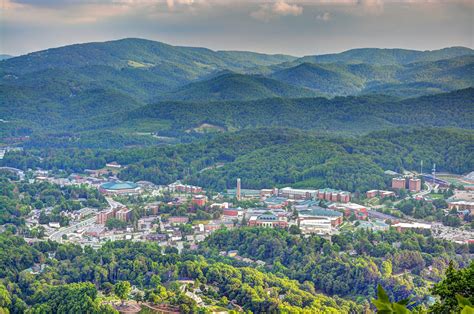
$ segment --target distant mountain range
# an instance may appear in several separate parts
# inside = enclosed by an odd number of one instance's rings
[[[92,127],[102,130],[121,120],[131,129],[138,122],[122,117],[126,112],[138,119],[137,113],[159,106],[160,115],[166,115],[187,108],[188,112],[180,112],[185,117],[199,108],[209,113],[209,118],[215,123],[214,117],[222,118],[224,127],[239,128],[246,125],[246,121],[236,122],[238,110],[257,110],[255,117],[265,119],[260,113],[270,116],[279,110],[279,104],[285,104],[284,114],[292,119],[313,119],[314,128],[323,125],[336,126],[322,118],[325,113],[317,106],[313,108],[311,104],[329,101],[313,97],[358,96],[366,94],[387,94],[383,97],[336,98],[332,103],[335,108],[324,108],[331,115],[341,102],[390,104],[400,102],[392,97],[408,98],[453,91],[474,86],[474,49],[455,47],[432,51],[420,51],[397,49],[354,49],[342,53],[298,58],[293,56],[231,51],[213,51],[205,48],[179,47],[142,39],[124,39],[110,42],[80,44],[45,50],[0,61],[0,114],[4,120],[11,120],[10,124],[0,123],[0,136],[15,134],[27,122],[27,129],[48,131],[85,129]],[[390,119],[361,112],[360,122],[390,124]],[[472,108],[472,88],[459,94],[468,110]],[[156,123],[148,118],[139,122],[146,130],[154,130]],[[193,122],[206,123],[206,119],[192,117],[188,128],[199,127]],[[154,119],[166,124],[174,123],[153,113]],[[294,110],[304,110],[312,114],[302,114],[300,118]],[[179,130],[183,131],[185,119],[179,120]],[[178,130],[160,125],[159,130]],[[255,118],[253,124],[266,125]],[[413,109],[396,104],[395,108]],[[223,113],[232,114],[228,118]]]
[[[13,57],[13,56],[6,54],[0,54],[0,61],[3,60],[5,60]]]

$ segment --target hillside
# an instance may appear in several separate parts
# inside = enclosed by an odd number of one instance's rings
[[[474,88],[449,93],[404,100],[398,100],[392,97],[382,96],[337,97],[333,99],[319,98],[287,99],[275,98],[247,101],[187,102],[161,102],[141,107],[126,114],[125,123],[131,125],[137,124],[144,119],[153,121],[170,122],[171,128],[163,131],[175,131],[184,130],[207,123],[230,129],[252,128],[258,126],[282,126],[303,129],[309,129],[348,133],[359,132],[365,132],[399,125],[438,126],[449,126],[466,128],[470,129],[474,127]]]
[[[431,61],[437,61],[439,60],[474,54],[474,50],[464,47],[451,47],[437,50],[427,51],[421,51],[402,49],[358,48],[339,53],[310,56],[305,56],[295,61],[298,62],[331,63],[337,63],[335,62],[355,64],[360,63],[387,65],[402,65],[416,62]]]
[[[165,94],[159,98],[168,100],[181,101],[200,101],[231,100],[248,100],[264,98],[279,97],[292,98],[317,96],[317,93],[313,91],[261,76],[257,76],[231,73],[226,73],[208,80],[189,84],[173,92]]]
[[[18,74],[29,73],[50,68],[76,68],[93,65],[104,65],[116,68],[149,68],[166,64],[180,65],[185,68],[204,73],[223,68],[236,69],[254,66],[274,64],[294,60],[294,57],[282,55],[270,55],[248,52],[221,52],[203,48],[173,46],[163,43],[149,40],[132,38],[113,41],[78,44],[45,50],[10,59],[0,63],[0,72]]]
[[[321,93],[332,95],[353,95],[363,93],[378,93],[394,95],[401,97],[411,97],[445,92],[474,86],[474,56],[471,55],[436,61],[419,62],[400,65],[385,65],[361,63],[354,64],[348,63],[311,63],[305,62],[298,65],[298,61],[292,62],[290,67],[281,69],[282,65],[275,66],[275,72],[271,73],[269,77],[300,86],[310,88]]]

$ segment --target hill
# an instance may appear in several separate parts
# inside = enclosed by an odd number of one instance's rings
[[[451,47],[437,50],[427,51],[422,51],[402,49],[358,48],[360,49],[353,49],[339,53],[310,56],[305,56],[295,61],[299,63],[303,62],[322,63],[337,63],[335,62],[355,64],[360,63],[384,65],[402,65],[416,62],[431,61],[436,61],[444,59],[448,59],[456,57],[474,54],[474,50],[464,47]]]
[[[179,65],[183,68],[192,71],[205,73],[220,69],[235,69],[263,65],[268,65],[294,60],[294,57],[283,55],[270,55],[248,52],[232,52],[214,51],[206,48],[184,47],[174,46],[159,42],[149,40],[133,38],[129,38],[114,41],[78,44],[36,52],[13,58],[0,63],[0,68],[3,73],[23,74],[51,68],[78,68],[93,65],[103,65],[118,68],[148,68],[170,64]]]
[[[445,92],[474,86],[474,55],[470,55],[435,61],[429,61],[412,63],[401,65],[384,65],[360,63],[355,64],[347,63],[311,63],[305,62],[300,64],[296,61],[288,68],[281,69],[281,65],[276,66],[276,71],[268,76],[278,80],[300,86],[310,88],[318,92],[333,95],[352,95],[364,93],[380,93],[394,95],[402,97],[411,97]]]
[[[170,128],[161,130],[162,132],[181,131],[196,127],[204,123],[215,125],[227,129],[237,129],[267,126],[282,126],[303,129],[308,129],[344,133],[360,133],[399,125],[416,126],[449,126],[466,128],[470,129],[474,127],[474,87],[449,93],[403,100],[381,95],[338,97],[333,99],[317,98],[288,99],[284,98],[274,98],[246,101],[186,102],[161,102],[138,108],[122,116],[126,118],[121,122],[130,125],[138,124],[143,120],[159,122],[161,125],[167,121]]]
[[[173,92],[165,94],[159,98],[170,100],[181,101],[203,101],[226,100],[247,100],[264,98],[279,97],[295,98],[316,96],[317,93],[313,91],[261,76],[239,74],[233,73],[226,73],[208,80],[189,84]]]

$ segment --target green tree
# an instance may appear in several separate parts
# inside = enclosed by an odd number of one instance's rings
[[[129,295],[131,291],[131,287],[130,282],[126,281],[119,281],[121,282],[117,282],[114,286],[114,294],[121,299],[122,304],[122,306],[127,299],[128,299],[128,295]]]

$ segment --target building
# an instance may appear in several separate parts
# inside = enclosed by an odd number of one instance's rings
[[[185,216],[173,216],[169,217],[169,223],[172,224],[185,224],[189,222],[189,218]]]
[[[421,191],[421,180],[417,178],[410,178],[409,181],[409,190],[412,192],[417,192]]]
[[[212,232],[218,230],[222,228],[233,229],[234,227],[234,226],[233,222],[229,221],[212,221],[207,224],[204,225],[204,228],[205,232]]]
[[[376,190],[371,190],[366,192],[366,197],[369,198],[373,198],[377,196],[378,196],[381,198],[394,197],[395,195],[396,194],[392,191]]]
[[[120,220],[122,221],[129,222],[132,216],[132,210],[127,208],[122,208],[115,213],[115,217]]]
[[[313,218],[326,218],[330,220],[333,227],[336,227],[343,223],[343,214],[340,212],[323,208],[318,206],[317,206],[308,210],[302,211],[298,214],[298,219],[305,219],[307,220]]]
[[[395,190],[404,189],[406,188],[406,182],[405,178],[401,177],[396,177],[398,178],[392,178],[392,189],[397,189]]]
[[[300,230],[304,234],[313,234],[328,235],[332,233],[334,229],[331,223],[330,219],[322,217],[314,217],[310,218],[299,218],[298,222]]]
[[[285,228],[288,226],[288,221],[287,223],[286,217],[279,217],[273,214],[273,213],[268,212],[263,214],[252,216],[251,216],[248,222],[249,227],[250,226],[259,227],[267,227],[274,228],[278,227]]]
[[[290,199],[300,200],[301,199],[314,199],[317,195],[318,190],[302,189],[294,189],[290,187],[286,187],[278,190],[278,196]]]
[[[106,210],[108,211],[104,211],[97,214],[96,219],[97,224],[104,224],[106,223],[108,219],[116,217],[115,216],[115,212],[112,210]]]
[[[288,199],[284,197],[281,197],[273,196],[264,200],[264,204],[265,204],[267,208],[275,209],[279,209],[285,207],[288,203]]]
[[[354,214],[357,220],[367,220],[368,216],[368,212],[366,207],[358,204],[352,203],[345,203],[343,204],[333,204],[328,208],[334,209],[341,210],[344,212],[344,216],[349,217],[353,214]]]
[[[132,195],[141,193],[142,190],[141,187],[136,184],[132,182],[120,182],[116,181],[118,182],[108,182],[101,185],[100,184],[99,190],[101,193],[109,195],[113,194],[120,195]]]
[[[278,195],[278,189],[274,188],[275,189],[261,189],[260,192],[260,198],[261,200],[265,200],[267,198]]]
[[[314,207],[309,210],[305,210],[300,212],[298,216],[298,224],[300,228],[303,233],[331,234],[337,226],[343,223],[343,214],[337,211],[325,209],[320,207]]]
[[[455,209],[459,211],[469,210],[472,216],[473,213],[474,215],[474,201],[456,200],[452,200],[454,201],[448,201],[448,209],[450,210]]]
[[[110,168],[119,169],[122,167],[120,164],[114,161],[115,162],[106,163],[106,167]]]
[[[241,200],[260,199],[260,190],[246,189],[240,189],[240,196]],[[226,194],[225,195],[231,198],[235,197],[236,199],[237,195],[237,190],[235,189],[228,189]]]
[[[362,221],[358,221],[357,229],[366,229],[376,231],[386,231],[388,230],[390,226],[384,222],[382,221],[372,221],[372,222],[361,220]]]
[[[425,230],[429,230],[431,229],[431,225],[422,223],[415,222],[413,223],[408,223],[400,222],[391,226],[400,232],[411,229]]]
[[[200,194],[198,195],[193,195],[191,203],[197,206],[201,206],[200,207],[204,206],[207,202],[208,201],[207,196]]]
[[[337,202],[346,203],[350,202],[351,196],[352,195],[348,192],[326,188],[324,189],[319,189],[316,196],[318,199],[333,202]]]
[[[241,221],[244,215],[244,213],[242,209],[238,208],[231,208],[227,209],[224,209],[223,212],[222,216],[224,220],[229,221],[237,220]]]
[[[198,194],[203,192],[203,188],[198,186],[188,185],[183,184],[179,181],[177,181],[169,185],[168,186],[168,190],[171,192],[175,192],[191,194]]]
[[[293,208],[298,211],[308,210],[314,207],[317,207],[319,203],[319,201],[311,200],[298,200],[300,201],[296,201],[293,205]]]

